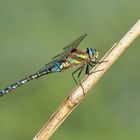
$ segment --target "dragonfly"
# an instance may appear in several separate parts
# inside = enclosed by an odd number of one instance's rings
[[[63,52],[60,54],[59,54],[52,58],[53,60],[49,63],[47,64],[41,69],[35,73],[30,75],[23,79],[16,82],[15,83],[8,86],[2,90],[0,90],[0,96],[2,96],[6,94],[11,92],[11,91],[16,89],[16,88],[21,86],[30,81],[34,79],[37,79],[41,77],[42,76],[49,74],[58,72],[62,72],[73,67],[80,66],[73,72],[72,73],[72,77],[77,85],[78,85],[78,83],[75,77],[75,75],[78,71],[78,80],[80,83],[80,76],[84,68],[85,70],[85,74],[88,75],[90,67],[94,67],[97,63],[100,63],[97,61],[98,57],[98,52],[95,48],[91,48],[83,49],[78,48],[78,46],[83,39],[88,35],[86,34],[84,34],[77,38],[68,45],[63,48]]]

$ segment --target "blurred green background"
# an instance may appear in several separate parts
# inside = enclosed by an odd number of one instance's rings
[[[37,71],[50,61],[52,57],[61,52],[63,47],[68,44],[76,38],[84,33],[88,33],[87,37],[80,45],[81,48],[94,47],[98,49],[100,53],[100,58],[104,55],[107,50],[126,33],[129,29],[140,17],[140,0],[107,0],[103,1],[97,0],[34,0],[0,0],[0,88],[2,89],[10,84],[27,76]],[[53,135],[51,139],[54,140],[86,140],[125,140],[140,139],[140,73],[140,38],[138,38],[105,75],[87,97]],[[49,75],[33,81],[21,87],[9,94],[0,98],[0,140],[31,140],[48,119],[55,110],[62,102],[68,94],[75,86],[75,84],[71,76],[71,74],[74,69],[61,73]]]

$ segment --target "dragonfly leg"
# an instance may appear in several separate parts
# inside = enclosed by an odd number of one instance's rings
[[[96,61],[93,62],[92,60],[91,63],[89,63],[89,64],[91,67],[95,67],[96,64],[99,64],[104,62],[108,62],[108,61],[100,61],[100,62]],[[89,74],[96,73],[96,72],[103,71],[103,69],[92,72],[90,72]],[[93,66],[92,64],[94,64]],[[91,63],[93,63],[91,64]]]
[[[105,69],[100,69],[102,70],[97,70],[89,73],[89,75],[97,72],[103,71]]]
[[[94,63],[91,64],[91,63],[88,64],[92,67],[95,67],[96,64]]]
[[[90,61],[94,64],[99,64],[105,62],[109,62],[107,61],[99,61],[101,62],[95,61]]]
[[[97,72],[103,71],[103,69],[99,70],[93,72],[90,72],[88,73],[89,75]],[[91,67],[95,67],[95,63],[93,66],[90,62],[89,64]],[[102,62],[102,61],[101,60],[101,62]],[[98,61],[98,63],[99,63],[99,62]]]
[[[79,85],[80,85],[82,89],[84,94],[85,94],[84,88],[83,87],[81,83],[80,76],[84,68],[84,66],[82,66],[80,71],[78,75],[78,77]]]
[[[82,70],[82,66],[80,67],[72,73],[72,77],[74,80],[76,84],[77,86],[78,84],[78,83],[75,78],[74,75],[74,74],[80,70],[81,68]]]
[[[81,83],[80,78],[80,76],[84,68],[84,66],[82,66],[80,71],[78,75],[78,79],[79,83]]]
[[[86,66],[86,75],[90,74],[89,73],[89,65],[91,66],[93,65],[91,65],[90,64]]]

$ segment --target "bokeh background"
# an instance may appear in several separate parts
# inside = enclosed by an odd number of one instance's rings
[[[0,88],[2,89],[8,85],[27,76],[37,71],[50,61],[52,57],[61,52],[63,47],[68,44],[76,38],[84,33],[88,33],[87,37],[80,45],[81,48],[94,47],[98,49],[100,53],[100,58],[104,55],[107,50],[126,33],[129,29],[140,17],[140,0],[107,0],[103,1],[99,0],[39,0],[0,0]],[[121,57],[97,84],[93,91],[92,89],[89,95],[77,108],[53,135],[51,139],[54,140],[94,140],[125,140],[140,139],[140,73],[140,38],[138,38],[126,51]],[[75,84],[71,76],[71,74],[74,69],[61,73],[49,75],[33,81],[21,87],[9,94],[0,98],[0,140],[31,140],[48,119],[55,110],[62,102],[68,94],[75,86]]]

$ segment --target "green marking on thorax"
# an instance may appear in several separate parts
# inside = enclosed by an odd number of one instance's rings
[[[75,54],[76,56],[83,59],[87,59],[89,57],[87,55],[83,54]]]

